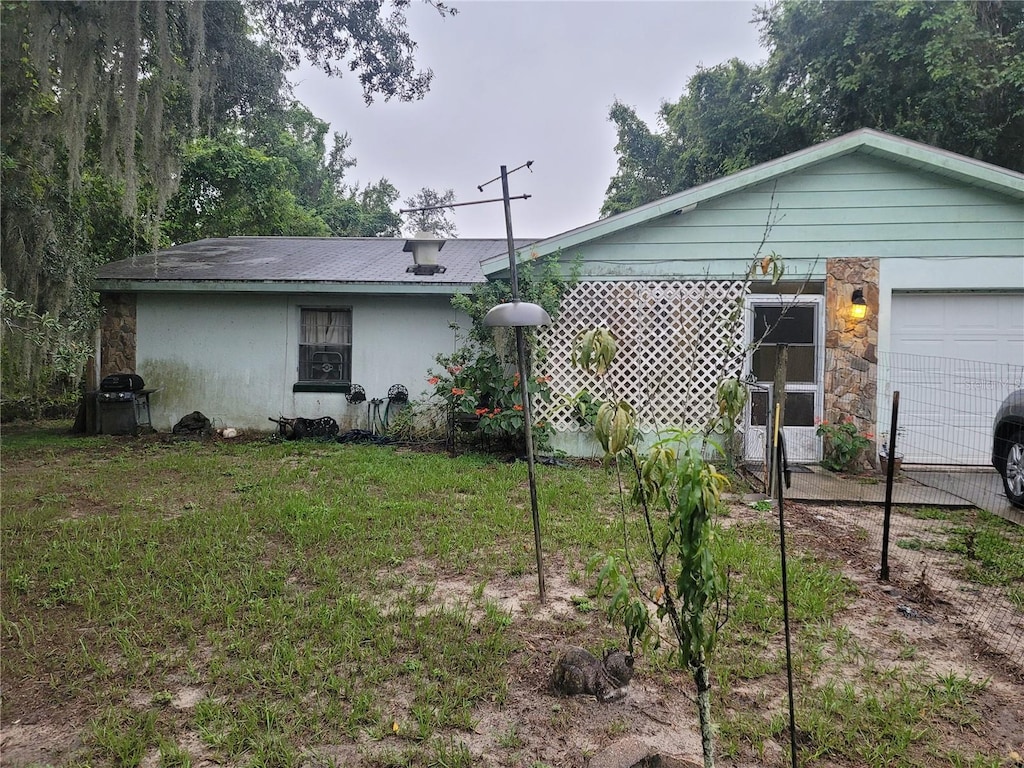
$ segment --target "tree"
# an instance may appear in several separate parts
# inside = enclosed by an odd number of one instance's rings
[[[1013,2],[922,2],[918,1],[827,3],[786,0],[758,12],[762,35],[772,51],[767,70],[774,90],[804,97],[803,119],[808,129],[826,139],[861,127],[877,128],[1010,168],[1024,171],[1024,4]]]
[[[765,65],[753,66],[734,60],[695,73],[677,102],[662,104],[657,130],[652,131],[628,108],[617,102],[609,113],[618,130],[618,168],[608,188],[601,214],[616,213],[863,127],[886,131],[1016,170],[1024,170],[1024,4],[1004,2],[920,2],[916,0],[830,3],[783,0],[759,10],[757,18],[770,55]]]
[[[314,116],[305,106],[293,101],[287,107],[270,110],[263,119],[246,121],[244,128],[226,130],[218,139],[198,139],[186,150],[180,189],[170,203],[163,224],[164,233],[172,242],[185,242],[205,237],[223,237],[233,235],[353,236],[397,235],[402,222],[392,207],[399,194],[385,178],[362,190],[345,184],[345,172],[356,163],[346,155],[351,142],[347,135],[334,133],[332,150],[326,152],[327,123]]]
[[[386,179],[382,178],[376,183],[363,188],[355,187],[346,190],[344,195],[336,197],[318,211],[321,217],[327,224],[333,236],[344,237],[395,237],[399,235],[402,227],[401,217],[393,208],[399,197],[397,189]]]
[[[724,593],[725,575],[716,561],[713,547],[716,516],[724,510],[720,494],[727,480],[704,458],[706,439],[685,430],[671,430],[644,454],[638,450],[635,411],[630,404],[611,397],[599,407],[593,431],[605,452],[605,459],[614,462],[623,489],[622,474],[624,467],[633,486],[628,501],[623,497],[623,539],[626,549],[622,557],[598,554],[590,562],[590,570],[598,569],[597,593],[610,592],[609,615],[623,622],[632,653],[636,643],[657,644],[661,625],[667,625],[674,645],[671,656],[678,666],[690,672],[695,683],[705,768],[714,767],[714,744],[710,694],[711,688],[710,661],[722,622],[720,601]],[[607,329],[592,329],[581,336],[573,355],[574,364],[601,377],[612,364],[616,351],[615,339]],[[627,502],[640,513],[640,536],[632,535],[625,507]],[[644,561],[631,546],[631,541],[643,551]]]
[[[406,214],[407,229],[413,234],[417,232],[428,232],[433,233],[441,237],[450,238],[456,237],[457,233],[456,226],[451,217],[454,213],[454,209],[450,207],[456,200],[454,191],[450,188],[441,193],[425,186],[415,195],[406,199],[404,203],[405,209],[430,209],[428,210],[413,210]]]
[[[346,62],[349,69],[356,73],[363,86],[365,102],[369,105],[377,94],[388,100],[396,96],[404,101],[421,98],[429,88],[433,75],[432,70],[416,71],[413,54],[416,45],[407,32],[405,12],[410,0],[393,0],[394,10],[386,16],[380,12],[384,0],[363,0],[359,2],[337,2],[333,0],[248,0],[247,5],[260,27],[285,55],[293,66],[304,56],[319,66],[329,75],[341,75],[340,63]],[[458,11],[434,0],[426,0],[443,16],[454,16]]]
[[[395,0],[389,14],[381,15],[382,2],[297,2],[293,0],[139,1],[117,3],[3,2],[0,30],[0,209],[3,284],[12,299],[26,303],[36,315],[56,319],[58,328],[79,328],[70,321],[92,312],[91,275],[97,261],[128,257],[140,249],[157,247],[167,203],[176,195],[186,148],[196,139],[218,137],[227,129],[255,132],[262,118],[288,108],[287,69],[304,54],[338,77],[345,66],[361,80],[368,102],[375,94],[406,99],[422,97],[430,83],[430,73],[415,70],[412,41],[405,30],[408,0]],[[47,376],[48,344],[24,344],[16,329],[2,336],[4,396],[21,388],[34,389]],[[287,188],[305,212],[302,227],[318,228],[303,195],[317,196],[319,188],[305,189],[298,178]],[[265,173],[269,166],[250,154],[244,164],[248,171]],[[317,132],[315,121],[297,121],[290,128]],[[275,202],[287,208],[288,202],[279,184]],[[251,37],[251,20],[265,34]],[[454,12],[434,2],[441,16]],[[335,203],[330,194],[321,203],[328,209]],[[357,194],[334,189],[333,196]],[[192,161],[203,154],[193,147]]]
[[[199,139],[186,151],[180,190],[170,203],[164,222],[164,232],[173,244],[211,237],[224,237],[237,234],[260,235],[327,236],[330,232],[327,225],[319,216],[300,205],[291,189],[298,181],[296,170],[283,158],[270,156],[259,150],[244,146],[237,138],[229,135],[220,140]]]

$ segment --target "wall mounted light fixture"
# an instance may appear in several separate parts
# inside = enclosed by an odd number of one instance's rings
[[[867,303],[862,289],[859,288],[854,290],[851,299],[850,317],[854,320],[861,320],[865,318],[867,314]]]

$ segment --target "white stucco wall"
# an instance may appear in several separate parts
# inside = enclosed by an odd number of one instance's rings
[[[277,429],[267,418],[281,415],[306,417],[333,416],[344,429],[366,427],[367,405],[349,405],[341,392],[292,392],[298,369],[298,341],[301,308],[351,308],[353,321],[352,379],[365,389],[367,398],[385,398],[391,385],[403,384],[415,400],[427,387],[425,379],[437,353],[451,353],[455,344],[452,322],[467,328],[469,319],[452,308],[449,296],[296,295],[270,294],[137,294],[137,369],[149,387],[161,389],[151,397],[153,424],[158,431],[168,431],[184,415],[198,409],[218,425],[264,431]]]

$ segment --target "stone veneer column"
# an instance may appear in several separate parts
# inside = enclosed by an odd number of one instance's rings
[[[866,258],[827,259],[827,274],[825,287],[826,345],[824,392],[824,418],[829,421],[851,417],[862,432],[872,432],[876,418],[878,318],[878,259]],[[867,316],[862,320],[851,320],[852,293],[857,289],[862,289],[867,303]],[[868,462],[873,462],[873,453]]]
[[[136,298],[135,293],[108,293],[101,295],[102,314],[100,323],[101,335],[100,341],[101,357],[100,378],[115,373],[134,373],[136,364],[136,335],[137,331]]]

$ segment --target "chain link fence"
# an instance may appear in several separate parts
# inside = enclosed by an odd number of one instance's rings
[[[1024,386],[1024,367],[918,355],[887,355],[868,365],[833,353],[827,357],[825,381],[842,376],[849,391],[826,399],[826,419],[852,423],[867,446],[847,467],[827,469],[822,462],[790,466],[790,485],[783,492],[786,501],[812,505],[813,522],[826,526],[837,537],[861,542],[866,558],[881,579],[886,576],[900,598],[899,610],[925,621],[943,619],[963,623],[985,649],[999,653],[1024,669],[1024,512],[1011,506],[1003,492],[1002,478],[992,466],[994,417],[1007,394]],[[849,406],[829,414],[829,403]],[[828,457],[827,435],[821,448]]]

